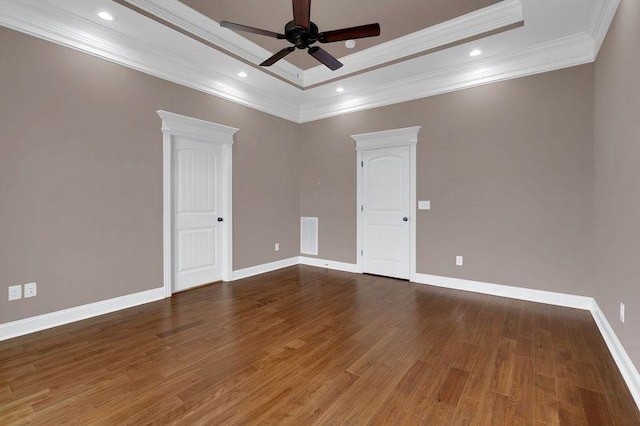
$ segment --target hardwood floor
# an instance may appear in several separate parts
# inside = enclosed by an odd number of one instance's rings
[[[165,300],[0,343],[0,424],[90,424],[182,423],[187,424],[287,423],[296,424],[460,424],[495,425],[501,424],[572,425],[640,424],[640,416],[588,312],[412,284],[397,280],[298,266],[228,284],[216,284],[180,294]]]

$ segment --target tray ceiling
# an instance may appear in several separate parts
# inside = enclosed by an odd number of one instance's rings
[[[311,0],[311,19],[324,31],[379,22],[382,29],[380,37],[358,40],[355,49],[348,49],[340,42],[328,44],[322,47],[336,57],[340,58],[371,47],[415,32],[475,11],[499,2],[499,0],[352,0]],[[282,33],[284,25],[292,19],[292,0],[216,0],[181,0],[184,4],[217,22],[224,20]],[[243,36],[271,52],[276,52],[289,45],[286,41],[243,33]],[[318,62],[302,51],[298,51],[286,60],[302,69],[307,69],[317,66]]]
[[[287,44],[281,40],[270,40],[265,37],[259,37],[259,41],[275,43],[272,51],[250,40],[251,34],[244,32],[237,32],[221,27],[217,21],[178,0],[112,0],[117,3],[210,47],[221,51],[246,62],[256,69],[290,82],[304,89],[327,83],[351,75],[366,72],[414,57],[426,55],[464,43],[484,38],[521,27],[524,23],[523,0],[513,0],[491,1],[489,5],[401,36],[386,41],[378,38],[357,40],[372,45],[368,47],[362,45],[352,53],[342,56],[335,53],[334,48],[350,52],[338,43],[321,45],[338,56],[345,66],[334,72],[313,60],[304,52],[288,56],[295,64],[282,60],[269,67],[258,67],[260,63]],[[483,0],[452,0],[471,9],[470,5]],[[281,9],[281,19],[286,21],[292,9],[290,4],[288,12],[286,6]],[[312,68],[303,68],[299,61],[307,61],[308,65],[315,64]],[[448,7],[449,14],[461,9]],[[217,2],[218,6],[230,2]],[[445,15],[443,7],[440,19]],[[352,23],[344,25],[362,25]],[[264,24],[256,23],[258,27]]]

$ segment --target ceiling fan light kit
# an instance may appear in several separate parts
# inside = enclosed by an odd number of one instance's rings
[[[281,50],[259,65],[264,66],[271,66],[297,49],[307,49],[309,54],[330,69],[335,71],[344,65],[325,50],[318,46],[312,46],[317,42],[323,44],[379,36],[381,26],[377,23],[323,32],[319,32],[319,28],[310,19],[311,0],[292,0],[294,19],[285,25],[284,34],[224,21],[219,22],[222,27],[237,31],[242,31],[278,39],[285,39],[293,45]]]

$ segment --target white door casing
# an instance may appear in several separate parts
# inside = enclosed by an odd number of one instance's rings
[[[374,149],[363,151],[361,164],[362,182],[362,254],[363,272],[405,279],[410,279],[410,237],[409,220],[412,216],[410,212],[410,146],[400,146],[390,148]]]
[[[176,137],[173,142],[173,183],[173,267],[174,275],[172,291],[179,291],[221,280],[222,276],[221,256],[223,251],[222,242],[222,229],[224,222],[221,201],[221,148],[217,145]]]
[[[179,241],[176,235],[177,225],[185,228],[192,225],[207,224],[201,211],[215,211],[215,218],[220,217],[225,221],[216,224],[215,228],[220,236],[219,249],[216,253],[216,262],[223,281],[232,281],[232,232],[233,228],[232,207],[232,151],[233,137],[239,129],[159,110],[158,114],[162,119],[163,145],[163,283],[166,297],[170,297],[174,289],[179,262],[174,253],[174,247]],[[201,176],[208,176],[211,183],[211,173],[219,179],[216,186],[219,190],[215,199],[206,200],[203,196],[197,205],[185,198],[182,208],[184,215],[179,221],[175,213],[180,206],[174,198],[174,175],[177,167],[176,145],[193,144],[184,146],[191,147],[191,151],[209,153],[195,155],[190,159],[184,156],[182,161],[194,161],[196,156],[200,162],[197,168]],[[192,272],[199,268],[193,266],[200,261],[200,266],[211,262],[213,246],[206,246],[206,231],[202,234],[184,234],[183,244],[192,249],[194,256],[190,259],[183,259],[183,266]],[[204,165],[204,159],[217,157],[216,169]],[[195,274],[191,274],[190,279],[195,279]],[[215,203],[214,209],[211,203]]]
[[[414,279],[416,272],[416,227],[415,214],[417,210],[416,191],[416,177],[417,173],[416,162],[416,157],[418,137],[421,127],[416,126],[385,131],[355,135],[351,137],[356,141],[357,161],[357,253],[357,270],[362,273],[371,271],[365,269],[364,255],[365,245],[365,212],[367,207],[364,203],[365,195],[363,189],[364,179],[363,166],[366,157],[369,160],[375,157],[375,154],[365,154],[371,151],[375,151],[397,147],[407,147],[409,160],[401,160],[404,168],[408,167],[408,203],[407,207],[408,241],[407,255],[409,267],[407,272],[402,272],[402,278]],[[397,276],[399,275],[380,272],[372,272],[384,275]],[[403,256],[399,249],[396,257]],[[405,174],[402,179],[406,179],[407,170],[403,170]],[[393,160],[386,165],[391,166]],[[367,268],[371,265],[369,261]],[[380,262],[377,266],[381,266]]]

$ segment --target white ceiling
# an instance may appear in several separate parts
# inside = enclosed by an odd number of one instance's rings
[[[486,83],[592,62],[595,58],[620,0],[507,0],[490,7],[407,36],[414,51],[424,52],[465,38],[465,34],[483,34],[482,28],[500,27],[524,17],[523,27],[443,50],[389,63],[389,58],[413,55],[396,39],[364,50],[341,59],[346,65],[336,74],[321,66],[301,71],[283,60],[275,70],[277,76],[247,64],[257,64],[269,55],[268,51],[236,33],[221,28],[212,20],[175,0],[127,0],[170,22],[207,41],[203,43],[111,0],[0,0],[0,25],[8,27],[98,56],[138,70],[296,122],[304,122],[433,95]],[[117,19],[107,23],[96,16],[102,9],[111,12]],[[472,59],[468,53],[477,47],[483,54]],[[237,57],[228,56],[224,50],[232,50]],[[240,70],[248,73],[246,78],[238,77]],[[335,90],[339,86],[345,89],[340,94]]]

